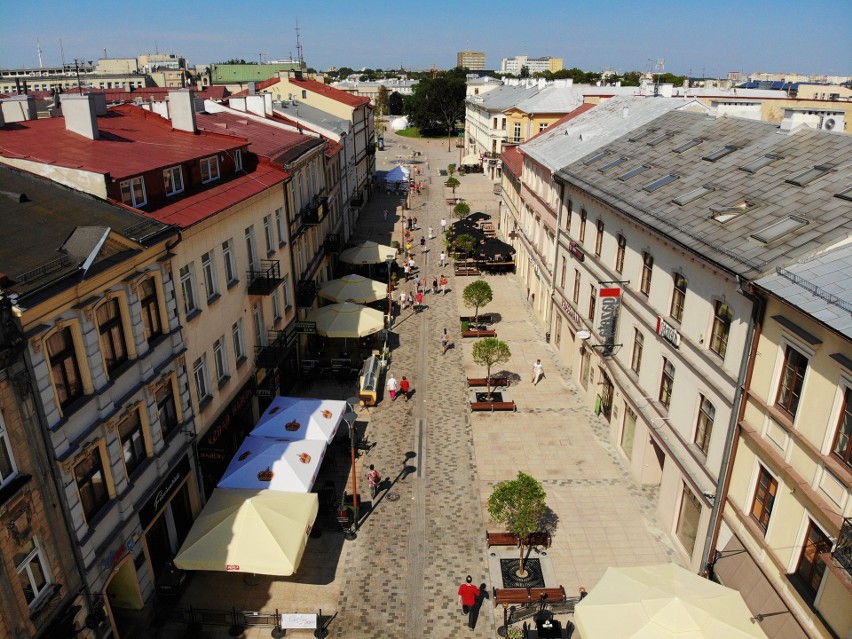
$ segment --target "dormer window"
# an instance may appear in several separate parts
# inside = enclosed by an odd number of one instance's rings
[[[780,159],[784,157],[776,154],[766,154],[739,168],[749,173],[754,173]]]
[[[169,197],[184,191],[184,184],[182,174],[182,169],[180,165],[168,168],[163,171],[164,181],[166,196]]]
[[[235,172],[239,172],[243,170],[243,165],[242,150],[238,149],[234,151]]]
[[[220,176],[219,171],[218,156],[212,156],[210,157],[201,159],[200,161],[201,179],[202,183],[207,183],[219,179]]]
[[[137,207],[143,207],[147,202],[144,179],[141,175],[127,180],[121,181],[120,185],[121,191],[122,202],[130,206]]]
[[[602,172],[605,172],[614,167],[628,160],[628,157],[619,157],[619,158],[608,163],[597,169]]]

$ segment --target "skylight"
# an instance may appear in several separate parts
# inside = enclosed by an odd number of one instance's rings
[[[739,149],[739,146],[730,145],[726,145],[705,156],[702,157],[702,159],[708,161],[713,162],[717,161]]]
[[[706,186],[702,186],[679,197],[672,200],[672,202],[680,206],[683,206],[698,199],[715,190],[713,187]]]
[[[675,136],[673,133],[668,132],[661,135],[647,142],[648,145],[653,147]]]
[[[799,229],[808,224],[807,220],[794,216],[788,216],[762,229],[751,235],[752,238],[762,243],[767,244],[779,239],[788,234]]]
[[[678,179],[681,176],[674,174],[669,174],[644,187],[645,192],[653,192],[662,187]]]
[[[631,142],[635,142],[639,141],[652,134],[659,130],[655,128],[651,128],[641,132],[634,136],[627,139]]]
[[[835,195],[836,197],[847,200],[852,201],[852,187],[849,187]]]
[[[750,173],[754,173],[780,159],[784,157],[776,154],[766,154],[739,168],[742,170]]]
[[[626,181],[635,176],[651,168],[650,166],[645,165],[641,165],[638,167],[633,169],[622,175],[617,178],[622,181]]]
[[[737,217],[746,212],[756,208],[759,204],[751,200],[745,199],[729,207],[710,207],[711,218],[720,223],[725,223]]]
[[[604,172],[624,162],[629,158],[626,157],[621,157],[617,159],[604,165],[597,170]]]
[[[603,151],[584,161],[584,165],[590,165],[595,163],[599,161],[610,154],[610,151]]]
[[[672,150],[677,153],[682,153],[703,143],[704,140],[700,138],[695,138]]]
[[[825,175],[831,171],[831,167],[822,165],[817,165],[798,174],[793,177],[786,180],[787,183],[793,184],[799,186],[804,186]]]

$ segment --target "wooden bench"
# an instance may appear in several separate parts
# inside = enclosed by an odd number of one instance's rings
[[[562,585],[555,587],[525,588],[493,588],[493,597],[495,605],[501,605],[506,606],[514,604],[532,604],[544,602],[551,603],[556,603],[563,602],[567,599],[564,588]]]
[[[488,387],[489,378],[467,378],[468,388],[480,387]],[[497,377],[491,376],[490,381],[492,387],[502,387],[509,386],[509,382],[508,377]]]
[[[564,587],[560,585],[561,586],[556,587],[530,588],[530,600],[533,602],[541,602],[556,603],[565,601],[567,599]]]
[[[542,546],[545,548],[549,548],[552,542],[551,533],[544,531],[538,531],[529,534],[526,539],[525,546]]]
[[[480,268],[473,266],[458,265],[458,263],[454,268],[454,274],[457,276],[477,276],[481,274]]]
[[[475,330],[470,330],[462,331],[462,337],[465,338],[490,337],[496,337],[496,331],[492,329],[477,329]]]
[[[460,321],[462,322],[466,321],[470,323],[489,324],[494,324],[494,316],[490,313],[483,313],[476,317],[472,316],[460,316]]]
[[[519,539],[515,533],[505,532],[492,532],[486,531],[486,539],[487,547],[489,548],[493,546],[502,546],[517,547]]]
[[[514,401],[502,402],[491,402],[486,401],[482,402],[470,402],[471,411],[488,411],[492,412],[499,411],[509,411],[516,412],[516,406]]]

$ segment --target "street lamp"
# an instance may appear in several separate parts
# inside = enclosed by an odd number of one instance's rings
[[[343,414],[343,419],[347,424],[349,431],[351,451],[353,510],[353,521],[347,534],[347,538],[351,539],[355,538],[358,527],[359,514],[358,503],[356,460],[356,453],[355,455],[357,433],[355,426],[357,415],[355,412],[350,410]]]
[[[390,328],[393,313],[392,302],[392,294],[393,286],[392,288],[391,268],[395,259],[395,255],[387,255],[386,258],[388,278],[387,296],[388,298],[388,310],[387,317],[388,315],[387,328]]]

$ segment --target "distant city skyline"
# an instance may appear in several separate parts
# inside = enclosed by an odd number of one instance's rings
[[[577,67],[587,71],[650,71],[665,59],[665,71],[681,75],[721,77],[732,71],[840,75],[852,75],[852,17],[847,0],[814,0],[806,6],[792,0],[698,3],[663,0],[657,2],[608,0],[595,3],[535,1],[520,6],[507,0],[491,0],[485,5],[437,0],[426,7],[367,0],[358,3],[356,12],[348,2],[324,0],[294,4],[259,0],[247,5],[211,0],[203,4],[151,0],[143,5],[95,0],[81,5],[40,0],[5,4],[0,45],[0,68],[38,67],[38,45],[44,66],[59,66],[64,61],[133,57],[146,53],[174,53],[186,58],[191,66],[237,58],[256,62],[297,57],[296,30],[298,26],[306,64],[321,71],[333,67],[370,68],[444,69],[454,66],[458,50],[485,51],[487,69],[499,69],[501,58],[517,55],[562,57],[566,68]]]

